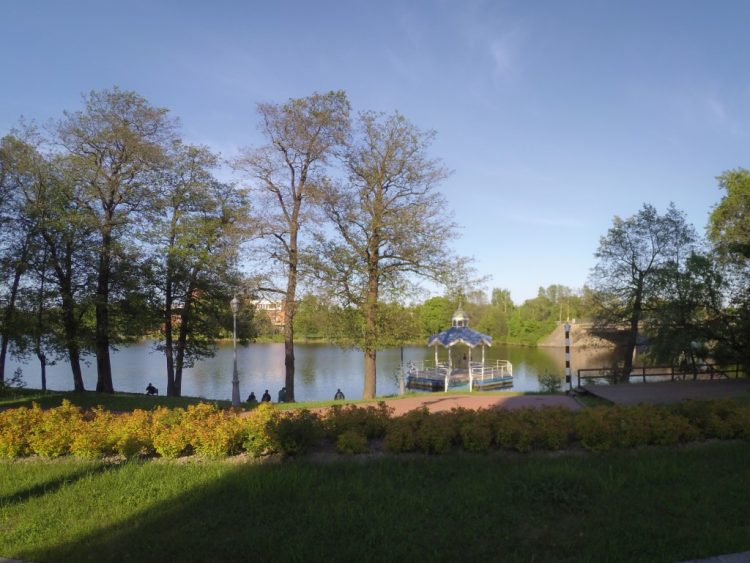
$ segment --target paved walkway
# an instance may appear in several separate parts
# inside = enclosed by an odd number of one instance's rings
[[[461,407],[469,409],[490,408],[506,408],[513,409],[550,406],[560,406],[575,410],[581,409],[581,405],[571,397],[563,395],[519,395],[499,392],[491,395],[475,395],[471,394],[461,395],[447,395],[438,392],[434,393],[425,393],[417,396],[398,399],[390,399],[383,401],[395,410],[393,415],[397,416],[418,408],[427,407],[430,412],[439,412]]]
[[[750,389],[750,379],[722,379],[721,380],[699,381],[685,381],[642,383],[631,383],[612,385],[587,385],[582,388],[592,394],[617,404],[632,405],[642,403],[674,403],[689,399],[712,399],[747,396]]]

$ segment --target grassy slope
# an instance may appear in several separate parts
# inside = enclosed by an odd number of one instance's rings
[[[599,455],[410,456],[328,463],[301,461],[274,465],[266,464],[142,462],[111,466],[73,461],[0,463],[0,555],[34,561],[297,560],[355,560],[676,561],[750,549],[748,510],[750,503],[750,450],[745,443],[718,443],[678,449],[648,449]]]

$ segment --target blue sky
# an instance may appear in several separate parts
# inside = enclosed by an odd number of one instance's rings
[[[156,105],[167,107],[182,120],[184,136],[191,142],[207,144],[230,159],[241,146],[260,145],[254,105],[334,89],[346,90],[355,109],[398,110],[419,126],[439,132],[432,151],[454,172],[441,188],[462,229],[456,233],[455,251],[475,257],[479,272],[493,276],[488,285],[509,288],[516,303],[536,295],[538,287],[556,283],[582,287],[594,262],[593,253],[615,216],[631,216],[647,201],[663,211],[672,200],[702,233],[709,211],[722,197],[714,178],[727,168],[750,167],[750,40],[747,35],[750,1],[486,1],[253,2],[133,1],[125,2],[4,0],[0,17],[0,135],[8,131],[22,115],[43,122],[80,107],[81,93],[116,85],[139,92]]]

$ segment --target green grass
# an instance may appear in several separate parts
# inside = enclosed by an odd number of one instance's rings
[[[750,528],[747,517],[750,500],[750,450],[746,443],[713,443],[680,449],[646,449],[602,455],[569,455],[415,456],[317,463],[310,461],[270,464],[141,462],[118,465],[73,461],[0,463],[0,556],[36,561],[240,561],[244,560],[353,561],[427,560],[444,561],[678,561],[750,549]]]
[[[185,408],[189,405],[204,402],[216,403],[221,407],[227,408],[232,405],[230,401],[215,401],[192,397],[184,397],[148,396],[144,394],[126,393],[100,393],[89,391],[78,393],[71,391],[44,391],[32,389],[13,389],[4,396],[0,396],[0,408],[30,407],[32,402],[36,402],[43,408],[50,408],[59,406],[65,398],[72,403],[83,408],[90,408],[100,405],[109,410],[127,412],[137,409],[150,409],[156,406],[179,407]]]

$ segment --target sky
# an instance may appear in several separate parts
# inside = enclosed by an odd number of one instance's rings
[[[672,201],[702,235],[711,209],[723,196],[715,178],[726,170],[750,166],[750,43],[747,32],[750,3],[744,0],[554,1],[256,1],[130,0],[126,2],[67,0],[0,0],[0,136],[8,132],[22,116],[44,123],[81,108],[82,93],[114,87],[135,91],[179,118],[186,141],[208,145],[229,160],[242,148],[264,144],[257,127],[256,104],[345,89],[355,110],[399,111],[422,129],[438,132],[430,153],[453,172],[439,187],[459,228],[451,245],[458,254],[474,257],[478,273],[491,276],[486,287],[508,288],[516,304],[536,295],[539,287],[558,283],[579,289],[586,283],[599,241],[617,216],[630,217],[647,202],[663,212]]]

